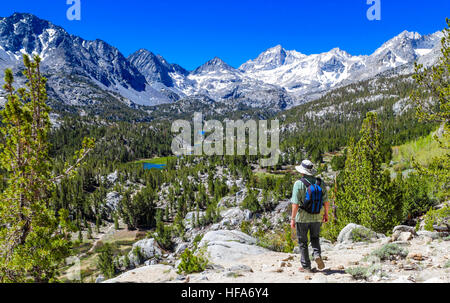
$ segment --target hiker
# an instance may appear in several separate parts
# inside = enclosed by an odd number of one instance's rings
[[[325,184],[319,178],[315,178],[314,164],[308,160],[304,160],[300,166],[294,167],[303,177],[294,184],[291,201],[292,205],[291,227],[296,230],[298,239],[301,257],[301,264],[300,271],[305,272],[313,272],[316,270],[311,268],[311,262],[308,250],[308,230],[310,233],[311,245],[313,249],[313,257],[319,269],[323,269],[325,266],[321,256],[321,251],[319,237],[321,224],[328,222],[328,212],[329,204],[327,200],[327,193]],[[322,218],[320,211],[323,206],[325,210]]]

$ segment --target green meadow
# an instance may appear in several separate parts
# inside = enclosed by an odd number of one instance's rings
[[[402,145],[393,147],[393,155],[392,159],[395,164],[394,169],[399,170],[407,169],[412,168],[412,159],[413,159],[420,164],[426,166],[431,163],[434,158],[444,155],[448,151],[441,147],[438,141],[434,139],[434,131],[432,134],[404,144]]]

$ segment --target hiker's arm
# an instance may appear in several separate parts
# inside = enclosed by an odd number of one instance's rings
[[[297,204],[292,204],[292,208],[291,223],[291,228],[294,229],[295,229],[295,219],[298,211],[299,205]]]
[[[329,204],[328,200],[326,203],[325,201],[324,208],[323,222],[326,223],[328,222],[329,205]]]
[[[292,229],[295,229],[295,221],[296,217],[299,207],[299,196],[298,194],[299,190],[298,185],[299,187],[299,182],[296,182],[293,187],[291,202],[292,208],[292,212],[290,224]]]

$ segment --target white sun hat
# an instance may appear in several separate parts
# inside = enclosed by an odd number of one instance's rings
[[[314,165],[311,161],[307,160],[303,160],[305,161],[302,161],[301,165],[295,167],[295,168],[299,173],[310,176],[314,176],[315,174]]]

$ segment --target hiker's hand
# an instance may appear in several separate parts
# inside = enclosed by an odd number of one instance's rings
[[[294,229],[295,229],[295,220],[291,219],[291,228]]]
[[[328,214],[324,214],[322,222],[325,223],[327,223],[329,221],[328,216]]]

